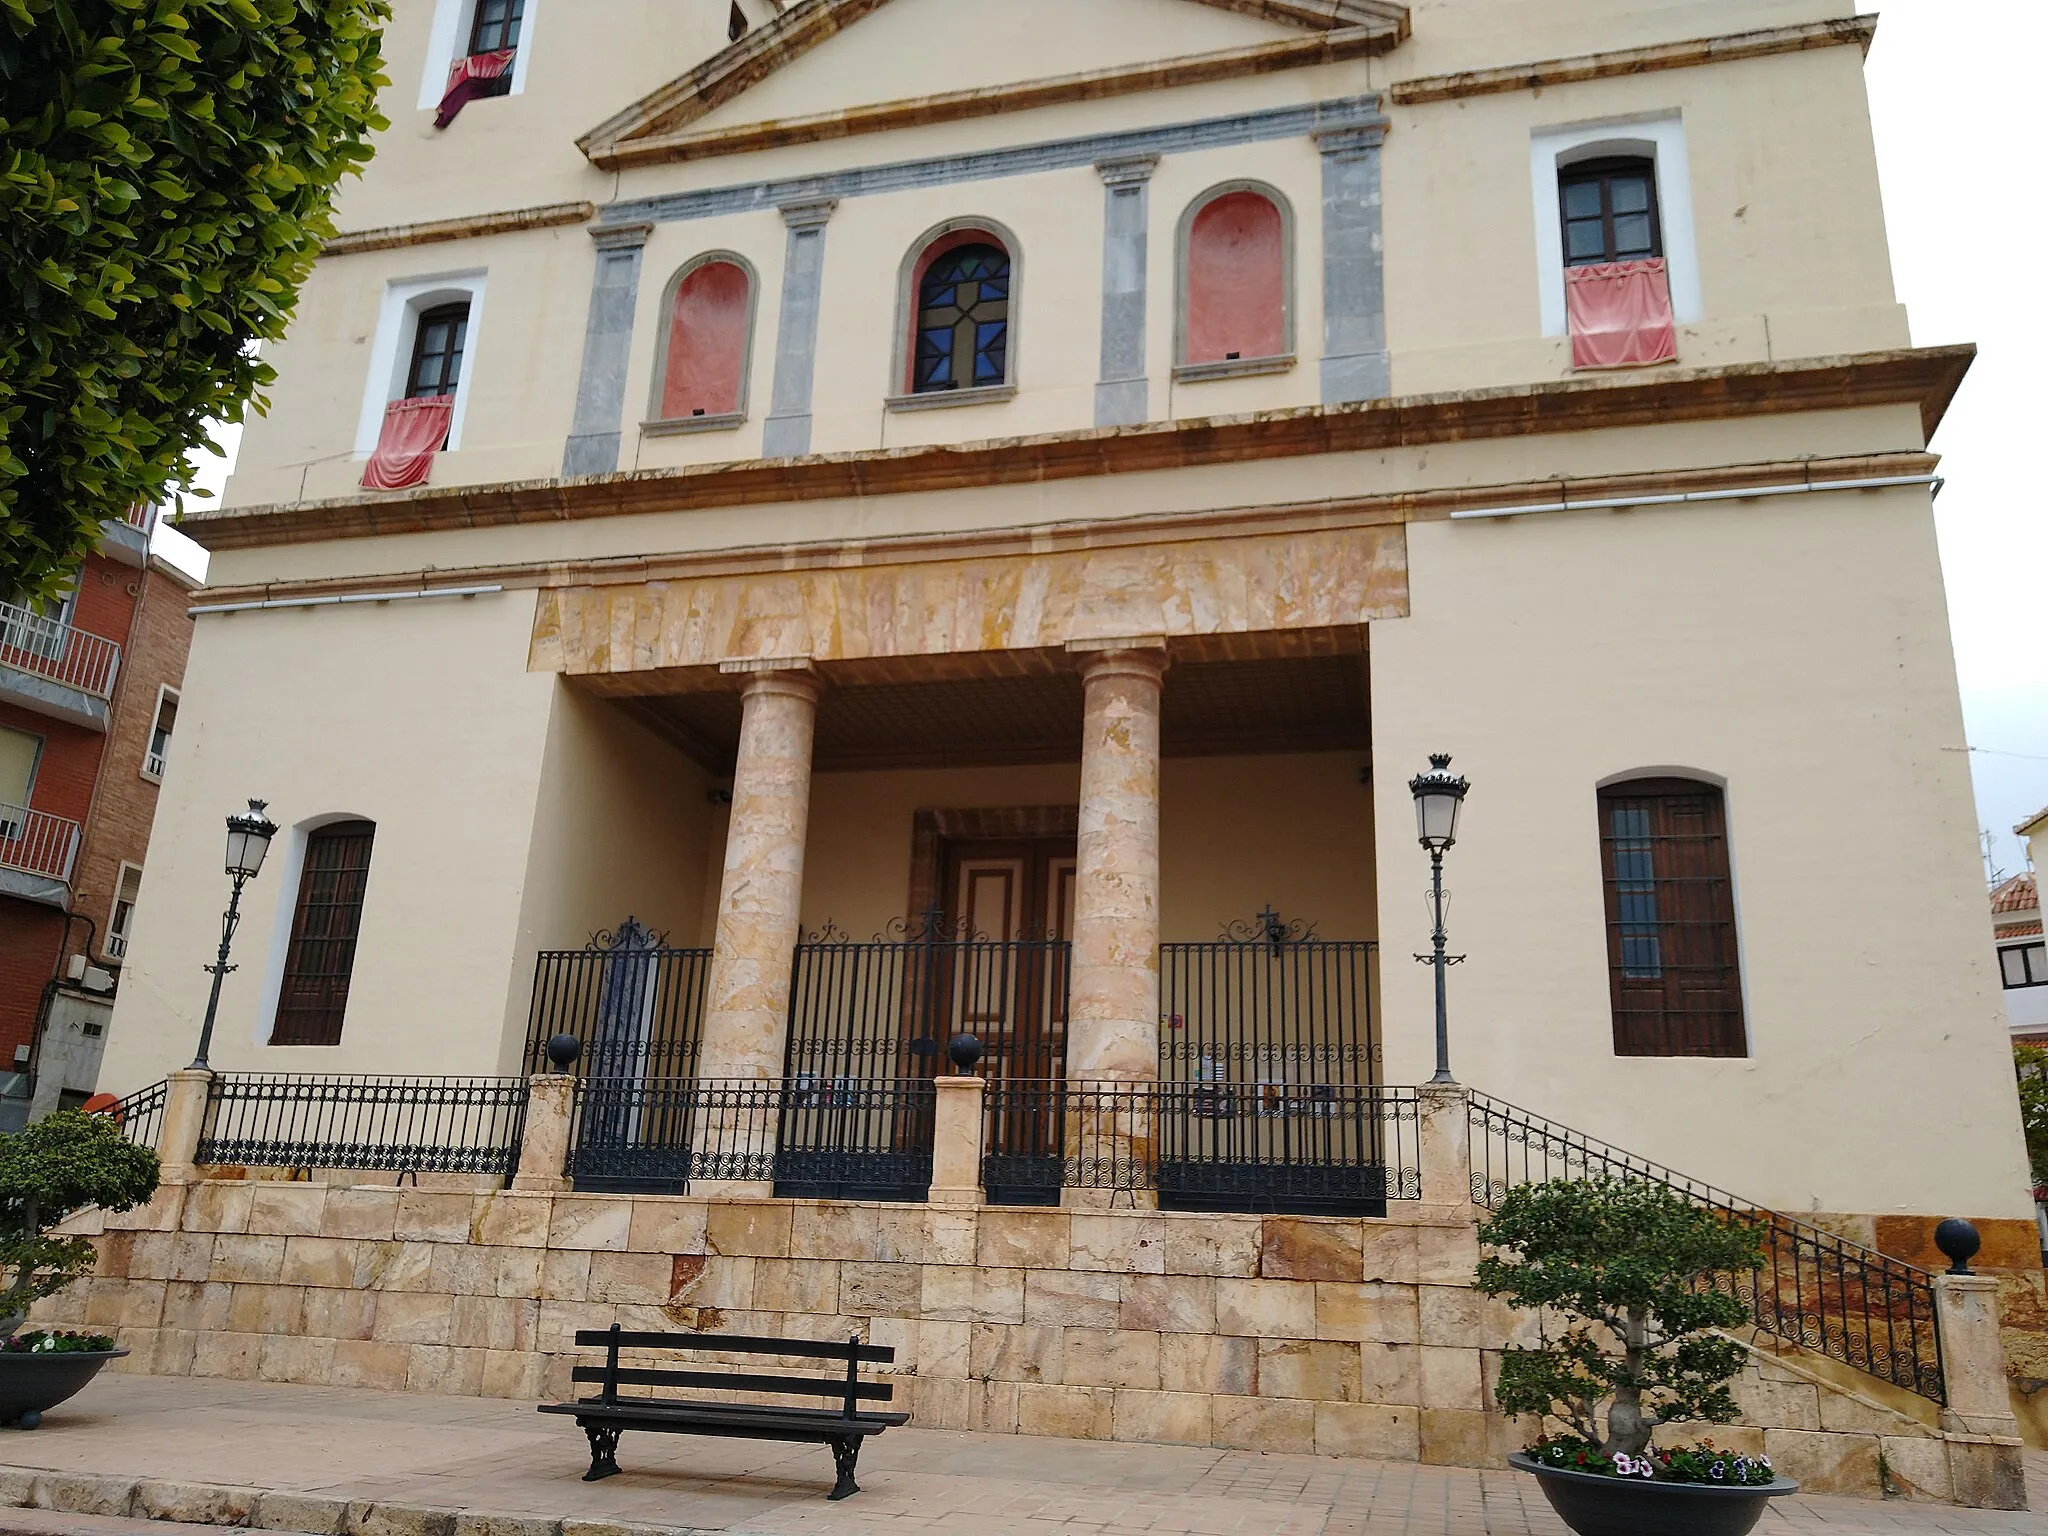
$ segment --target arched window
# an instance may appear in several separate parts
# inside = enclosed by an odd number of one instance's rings
[[[1013,324],[1016,313],[1017,248],[1008,234],[985,222],[958,221],[930,233],[919,243],[905,267],[901,332],[906,341],[898,365],[902,400],[1001,389],[1015,382]]]
[[[1188,208],[1180,230],[1180,366],[1203,373],[1240,371],[1234,366],[1292,360],[1291,227],[1284,201],[1275,190],[1254,184],[1233,183],[1212,190]]]
[[[271,1040],[272,1045],[334,1046],[340,1041],[366,892],[375,827],[367,820],[326,823],[307,834]]]
[[[1646,778],[1603,787],[1598,798],[1615,1053],[1626,1056],[1747,1056],[1747,1050],[1723,790],[1713,784],[1680,778]]]
[[[1006,252],[994,244],[978,242],[956,247],[933,261],[920,283],[913,393],[923,393],[1000,385],[1007,377],[1010,283],[1010,263]]]
[[[675,428],[736,425],[744,416],[756,286],[751,269],[738,256],[720,254],[700,258],[679,272],[670,289],[656,377],[654,424]]]

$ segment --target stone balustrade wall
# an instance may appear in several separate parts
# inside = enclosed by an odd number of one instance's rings
[[[134,1371],[531,1399],[569,1395],[574,1331],[609,1326],[848,1338],[895,1347],[896,1402],[919,1426],[1488,1465],[1522,1442],[1527,1429],[1488,1409],[1501,1348],[1531,1324],[1470,1288],[1478,1246],[1469,1208],[1397,1205],[1386,1220],[607,1196],[212,1180],[165,1188],[147,1208],[77,1221],[100,1251],[99,1276],[38,1308],[38,1321],[117,1331]],[[1940,1430],[1932,1405],[1863,1393],[1789,1359],[1760,1356],[1738,1385],[1744,1424],[1705,1431],[1728,1449],[1765,1454],[1814,1491],[1877,1495],[1886,1477],[1895,1491],[1976,1502],[1971,1445]]]

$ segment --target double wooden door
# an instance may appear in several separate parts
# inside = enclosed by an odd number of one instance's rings
[[[946,845],[943,874],[948,932],[959,936],[951,998],[953,1031],[976,1034],[984,1046],[984,1073],[991,1081],[1056,1079],[1063,1075],[1076,863],[1075,841],[1070,837],[1013,841],[955,840]]]

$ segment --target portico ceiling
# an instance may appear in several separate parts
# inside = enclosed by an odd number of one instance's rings
[[[822,668],[829,684],[819,706],[814,764],[819,772],[938,766],[982,766],[1079,760],[1084,688],[1078,672],[1048,657],[1044,666],[910,680],[832,682],[832,668]],[[1171,757],[1370,749],[1368,681],[1363,643],[1329,654],[1241,659],[1179,659],[1168,669],[1162,699],[1162,753]],[[715,690],[615,696],[617,704],[715,774],[732,772],[739,736],[742,700],[735,687]]]

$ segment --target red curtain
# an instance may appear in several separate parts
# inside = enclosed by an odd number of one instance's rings
[[[1643,366],[1677,359],[1674,319],[1666,263],[1661,259],[1566,268],[1568,311],[1575,369],[1592,369]]]
[[[517,50],[505,49],[492,52],[470,55],[456,61],[451,69],[447,85],[439,105],[435,122],[436,128],[445,128],[450,124],[466,102],[481,93],[483,84],[502,78],[512,66]]]
[[[435,455],[446,442],[452,418],[453,395],[400,399],[387,406],[379,442],[367,464],[360,484],[367,489],[400,490],[426,482]]]

